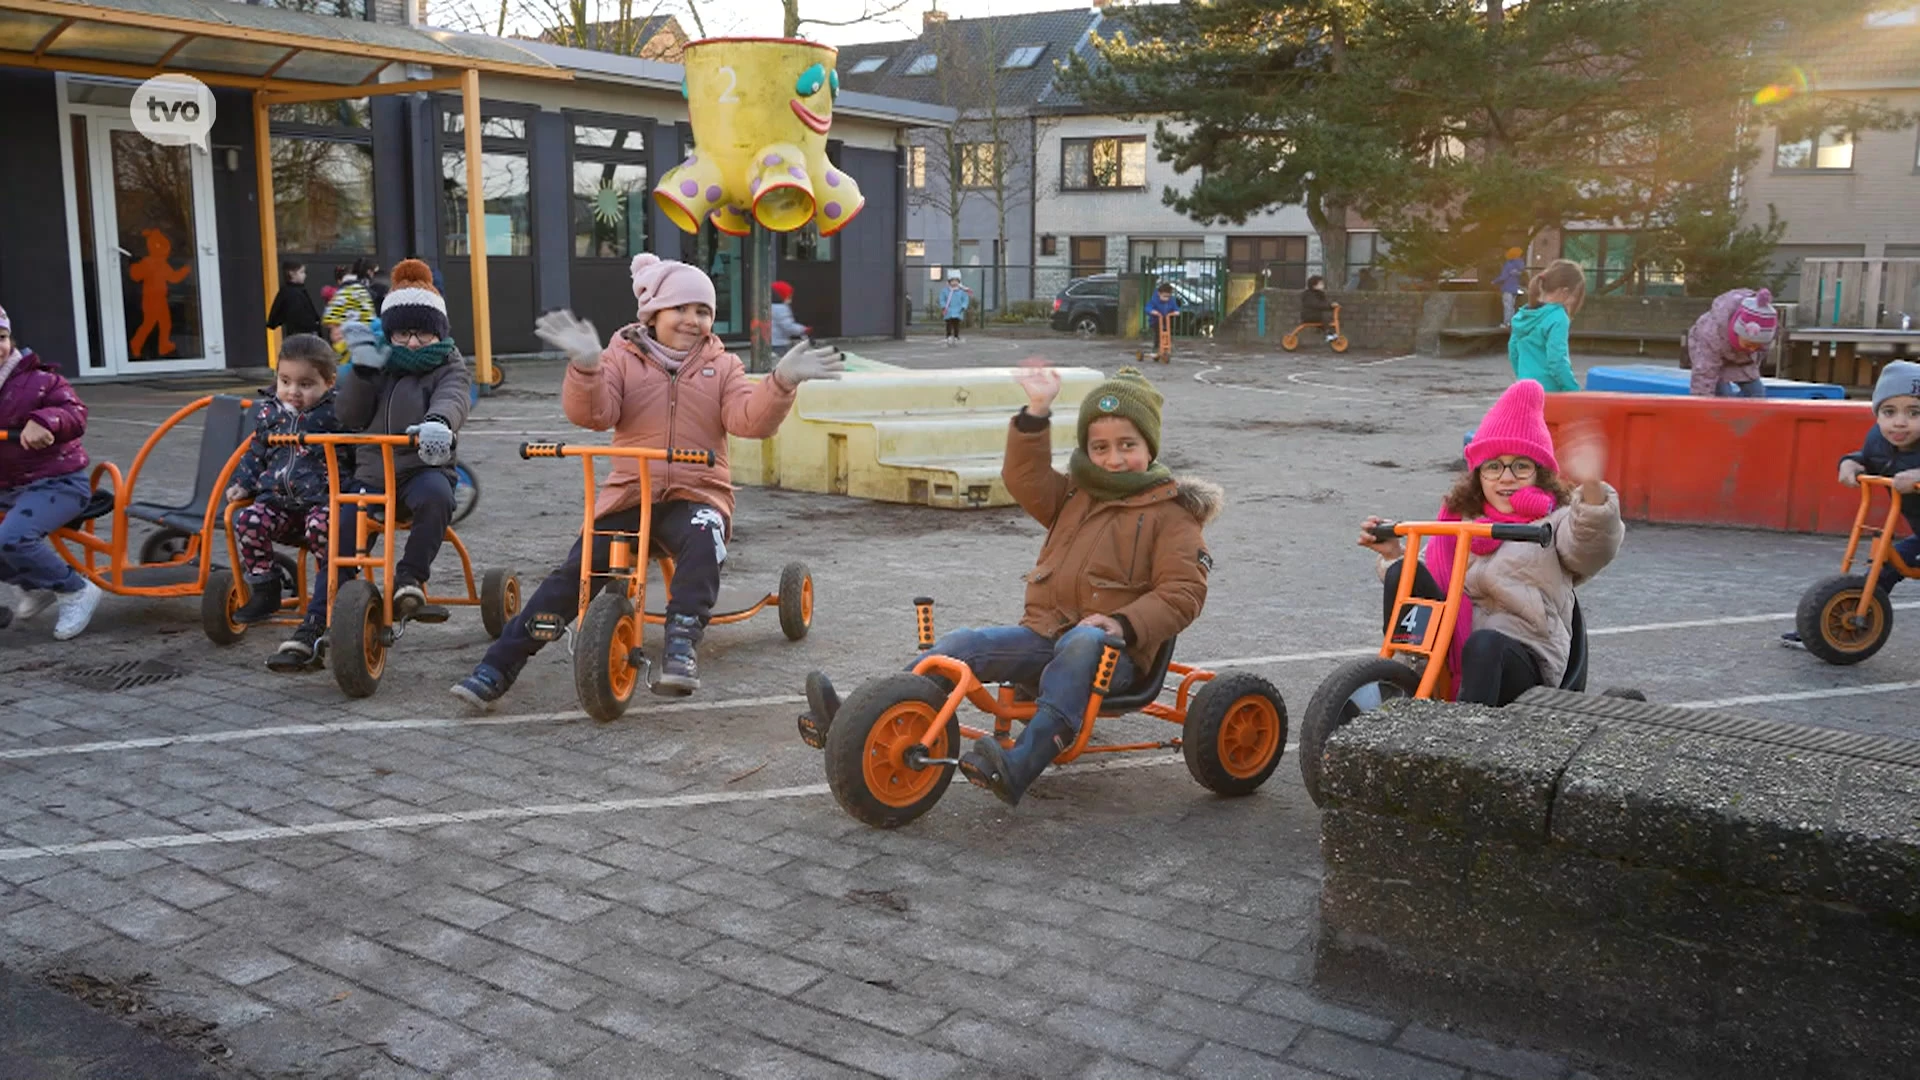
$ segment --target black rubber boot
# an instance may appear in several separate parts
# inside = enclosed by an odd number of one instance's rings
[[[696,648],[704,630],[697,618],[689,615],[669,615],[666,621],[661,674],[653,686],[654,693],[666,696],[684,696],[698,690],[700,685],[697,670]]]
[[[805,680],[805,695],[810,709],[798,718],[798,726],[801,737],[806,744],[816,749],[823,749],[832,723],[840,705],[840,699],[829,678],[823,671],[809,672]]]
[[[1064,717],[1051,708],[1041,708],[1027,725],[1011,750],[1004,748],[992,737],[981,737],[961,758],[959,768],[968,781],[990,791],[1010,806],[1017,806],[1025,791],[1058,755],[1074,743],[1074,732]]]
[[[282,601],[282,586],[277,574],[263,581],[248,583],[249,596],[245,604],[236,611],[233,618],[236,623],[246,625],[267,621],[279,613]]]

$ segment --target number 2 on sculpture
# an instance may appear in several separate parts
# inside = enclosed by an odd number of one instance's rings
[[[720,95],[717,101],[723,104],[736,104],[740,102],[736,93],[737,85],[737,74],[734,68],[730,66],[723,66],[717,69],[728,77],[728,86]]]

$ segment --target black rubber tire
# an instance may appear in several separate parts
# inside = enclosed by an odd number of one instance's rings
[[[812,584],[810,572],[806,564],[797,561],[786,564],[781,575],[778,594],[778,613],[781,630],[788,640],[797,642],[805,638],[810,630],[812,610]]]
[[[1182,736],[1183,755],[1190,773],[1199,784],[1220,795],[1239,796],[1253,793],[1273,774],[1283,756],[1287,735],[1287,712],[1281,695],[1269,680],[1249,672],[1233,672],[1218,676],[1202,685],[1189,703]],[[1249,732],[1246,708],[1261,708],[1262,701],[1272,712],[1264,718],[1270,730]],[[1247,754],[1246,738],[1251,733],[1260,737],[1251,757]]]
[[[363,577],[343,583],[334,599],[328,631],[331,645],[332,669],[340,689],[350,698],[367,698],[377,692],[387,659],[380,592]]]
[[[150,533],[142,542],[137,555],[141,565],[161,563],[171,562],[185,552],[193,538],[194,534],[175,528],[163,526]]]
[[[276,551],[272,557],[272,562],[281,584],[283,600],[283,604],[296,601],[300,597],[299,577],[300,571],[298,562],[291,555]]]
[[[209,640],[215,644],[225,646],[237,643],[245,634],[247,627],[233,621],[232,615],[245,601],[233,572],[225,568],[215,568],[210,572],[201,596],[201,614],[203,631]]]
[[[1869,610],[1869,624],[1860,635],[1852,639],[1836,640],[1828,635],[1835,628],[1830,621],[1835,604],[1854,605],[1867,585],[1865,575],[1836,575],[1816,583],[1803,594],[1796,613],[1796,628],[1807,651],[1829,664],[1847,666],[1865,661],[1877,653],[1889,638],[1893,624],[1893,611],[1888,593],[1876,589]]]
[[[448,522],[456,525],[469,517],[481,500],[481,488],[475,472],[466,463],[459,463],[454,466],[456,474],[455,489],[455,510]]]
[[[484,571],[480,592],[480,607],[484,627],[490,638],[497,640],[513,617],[519,612],[521,604],[521,592],[519,580],[513,570],[497,568]]]
[[[644,678],[641,670],[623,659],[640,645],[643,625],[626,594],[608,588],[591,601],[576,633],[573,665],[577,697],[584,711],[596,721],[611,722],[623,715]],[[623,655],[619,663],[615,663],[613,652],[617,640]]]
[[[1322,759],[1326,742],[1332,733],[1379,703],[1354,702],[1353,698],[1363,687],[1380,686],[1379,701],[1395,696],[1411,698],[1418,689],[1420,675],[1401,661],[1376,657],[1354,659],[1337,668],[1322,681],[1311,698],[1303,716],[1298,750],[1302,777],[1308,794],[1316,806],[1324,805],[1321,787]]]
[[[955,765],[932,766],[939,772],[917,797],[891,803],[876,796],[869,786],[865,765],[871,736],[884,719],[891,725],[902,717],[888,715],[905,705],[915,719],[937,713],[947,697],[931,680],[903,671],[866,682],[843,702],[829,730],[824,756],[828,783],[837,801],[850,816],[872,827],[890,829],[910,823],[935,805],[953,780]],[[961,750],[958,714],[950,719],[943,735],[931,748],[933,757],[957,758]]]
[[[1100,333],[1101,327],[1100,321],[1097,316],[1091,313],[1084,313],[1072,319],[1070,326],[1073,332],[1083,338],[1091,338],[1096,336]]]

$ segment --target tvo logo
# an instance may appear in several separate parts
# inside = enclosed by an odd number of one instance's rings
[[[148,79],[136,89],[129,107],[130,118],[138,131],[152,143],[169,146],[198,146],[203,152],[208,149],[207,137],[215,121],[216,107],[211,89],[204,83],[188,75],[168,73]]]

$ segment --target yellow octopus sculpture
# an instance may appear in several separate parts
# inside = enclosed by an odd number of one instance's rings
[[[861,211],[865,201],[855,181],[826,160],[826,143],[839,82],[834,66],[838,51],[830,46],[790,39],[710,39],[692,43],[684,50],[684,87],[695,143],[689,157],[664,175],[652,194],[670,220],[685,232],[698,232],[702,219],[709,218],[722,233],[745,236],[755,221],[771,231],[790,232],[813,222],[823,236],[843,229]]]

